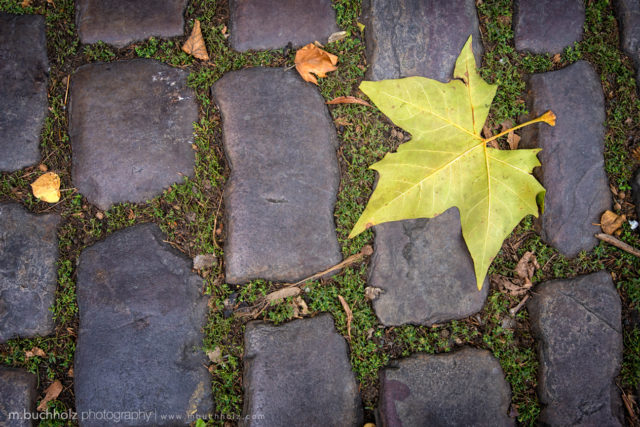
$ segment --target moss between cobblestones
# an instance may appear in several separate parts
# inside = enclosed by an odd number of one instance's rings
[[[171,244],[191,258],[200,252],[221,255],[225,235],[221,195],[228,170],[223,153],[220,114],[209,95],[209,87],[227,71],[253,66],[292,66],[294,52],[286,50],[240,53],[230,50],[225,35],[228,24],[228,7],[226,1],[194,0],[187,5],[185,34],[189,33],[195,18],[201,20],[203,33],[212,60],[203,64],[179,50],[186,36],[165,40],[152,39],[120,49],[100,43],[81,47],[75,30],[73,0],[35,0],[25,9],[18,0],[0,0],[0,10],[12,13],[37,13],[46,15],[49,58],[52,64],[49,91],[50,112],[42,134],[43,163],[62,176],[63,200],[53,207],[32,198],[28,184],[41,172],[35,167],[0,175],[0,201],[16,200],[34,212],[59,212],[64,220],[59,232],[61,254],[58,269],[58,289],[53,309],[57,325],[55,334],[44,338],[13,340],[0,346],[0,363],[23,368],[38,374],[40,395],[53,378],[61,380],[65,388],[58,400],[49,403],[52,411],[74,409],[72,366],[77,326],[77,306],[75,294],[75,265],[81,249],[124,227],[151,221],[159,224]],[[70,177],[71,152],[67,130],[67,78],[80,64],[128,59],[137,57],[152,58],[190,71],[189,85],[197,91],[201,119],[195,125],[196,172],[194,178],[175,185],[148,203],[117,205],[102,213],[73,189]],[[392,359],[418,352],[446,352],[467,345],[489,349],[500,361],[513,392],[513,408],[522,424],[534,424],[540,409],[535,392],[538,363],[525,309],[517,313],[515,328],[507,328],[508,310],[520,301],[492,288],[484,311],[467,319],[431,327],[411,326],[383,328],[363,295],[368,269],[365,262],[349,267],[326,281],[307,283],[303,297],[312,313],[331,312],[340,333],[347,337],[346,317],[337,297],[343,296],[353,311],[350,347],[352,365],[359,381],[368,420],[372,420],[378,396],[378,371]],[[607,103],[606,167],[613,187],[626,195],[618,198],[621,213],[636,218],[629,201],[630,175],[639,160],[632,156],[639,142],[640,111],[630,61],[620,53],[617,29],[610,0],[588,1],[585,40],[556,57],[520,54],[514,51],[511,24],[512,2],[507,0],[477,1],[486,50],[482,72],[485,78],[500,85],[489,119],[492,127],[526,113],[523,96],[525,73],[550,71],[581,59],[589,60],[601,75]],[[535,252],[543,268],[536,272],[534,282],[592,272],[604,268],[614,273],[624,306],[625,356],[619,384],[628,395],[640,381],[640,332],[629,319],[640,303],[640,261],[603,244],[575,259],[566,259],[544,244],[532,230],[532,218],[525,219],[505,243],[490,272],[511,277],[518,259],[528,250]],[[352,104],[329,107],[341,142],[338,156],[343,176],[334,215],[344,257],[354,254],[373,241],[370,230],[351,240],[346,238],[369,198],[375,176],[367,167],[403,142],[403,134],[375,109]],[[210,298],[210,314],[205,330],[204,350],[222,349],[222,362],[210,367],[217,410],[224,418],[237,419],[242,409],[242,368],[244,320],[225,316],[225,300],[234,299],[236,304],[249,305],[279,285],[258,280],[240,287],[225,284],[220,266],[203,273],[204,291]],[[343,95],[365,96],[357,89],[366,69],[363,39],[356,22],[360,13],[360,0],[333,0],[339,26],[350,33],[346,39],[325,47],[340,58],[340,69],[321,80],[319,88],[326,100]],[[277,324],[293,319],[293,309],[288,300],[263,312],[262,318]],[[640,237],[625,225],[621,239],[640,247]],[[25,352],[35,346],[43,349],[48,356],[25,359]],[[50,420],[42,425],[64,425]]]

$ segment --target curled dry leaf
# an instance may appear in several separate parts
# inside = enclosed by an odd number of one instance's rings
[[[265,297],[266,302],[279,301],[288,297],[296,296],[300,294],[301,289],[295,286],[289,286],[291,287],[286,287],[273,292],[269,294]]]
[[[374,300],[379,296],[382,291],[382,289],[373,287],[365,287],[365,298],[370,301]]]
[[[532,285],[531,280],[536,269],[540,268],[535,255],[533,252],[527,251],[522,257],[519,261],[515,269],[515,271],[518,277],[524,284],[529,289]]]
[[[518,296],[527,293],[531,286],[522,286],[519,284],[513,282],[515,281],[519,281],[518,279],[514,279],[513,281],[506,277],[498,274],[494,274],[490,276],[490,280],[493,284],[497,286],[499,290],[513,296]]]
[[[607,234],[612,235],[619,233],[621,227],[626,221],[626,215],[618,215],[611,211],[607,209],[601,217],[601,227],[603,232]]]
[[[296,69],[304,80],[312,83],[317,84],[317,80],[313,73],[318,77],[326,77],[326,73],[337,70],[336,65],[338,61],[338,57],[327,52],[311,43],[296,51],[295,64]]]
[[[346,31],[339,31],[330,35],[328,39],[328,43],[331,43],[342,40],[346,38],[348,34]]]
[[[294,298],[293,299],[291,303],[293,307],[294,311],[294,312],[293,316],[296,318],[300,318],[305,315],[309,315],[308,307],[304,299],[299,296],[298,296]]]
[[[515,150],[519,148],[518,147],[521,137],[513,132],[514,131],[512,131],[508,133],[507,137],[507,141],[511,150]]]
[[[25,359],[27,360],[33,357],[37,356],[42,357],[46,357],[46,353],[41,349],[38,347],[33,347],[32,349],[25,352]]]
[[[42,175],[31,184],[33,195],[37,198],[48,203],[57,203],[60,199],[61,194],[60,191],[60,178],[55,172],[49,172]]]
[[[346,314],[347,318],[347,327],[348,337],[350,341],[351,339],[351,323],[353,319],[353,317],[352,312],[345,299],[340,295],[338,295],[338,298]]]
[[[205,43],[202,35],[200,22],[196,19],[194,23],[194,26],[191,34],[182,47],[183,51],[201,60],[208,61],[210,58],[207,52]]]
[[[342,97],[337,97],[325,103],[331,105],[336,104],[358,104],[367,106],[371,107],[372,106],[368,102],[356,97],[352,96],[340,96]]]
[[[215,347],[215,349],[206,353],[207,356],[212,363],[218,364],[222,362],[222,351],[220,347]]]
[[[47,405],[50,401],[54,400],[59,396],[63,389],[63,387],[60,381],[56,379],[45,391],[45,396],[40,403],[36,409],[41,412],[47,410]]]

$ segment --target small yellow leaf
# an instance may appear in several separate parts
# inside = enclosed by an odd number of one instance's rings
[[[326,73],[337,70],[336,65],[338,61],[338,57],[329,53],[318,47],[312,43],[310,43],[297,51],[294,62],[297,70],[304,80],[313,83],[317,85],[317,79],[312,74],[312,73],[320,77],[326,77]]]
[[[365,25],[359,22],[357,22],[357,25],[361,33],[364,31],[365,27]]]
[[[196,19],[194,25],[192,32],[190,36],[182,47],[183,51],[201,60],[208,61],[210,58],[207,52],[206,47],[201,31],[201,26],[199,20]]]
[[[31,184],[33,195],[37,198],[48,203],[57,203],[60,199],[60,178],[55,172],[49,172],[44,174]]]

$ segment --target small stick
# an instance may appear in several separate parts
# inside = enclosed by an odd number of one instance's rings
[[[614,246],[635,256],[640,258],[640,250],[633,247],[610,235],[602,233],[597,233],[599,234],[595,234],[595,237]]]
[[[67,103],[69,89],[70,79],[70,75],[68,75],[67,78],[67,83],[66,88],[64,102],[65,107]]]
[[[524,305],[527,300],[528,300],[529,296],[530,295],[526,295],[520,302],[518,305],[511,309],[509,311],[512,317],[516,317],[515,316],[520,310]]]

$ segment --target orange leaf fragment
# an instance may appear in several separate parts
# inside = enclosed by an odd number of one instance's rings
[[[47,404],[51,401],[56,399],[62,391],[63,387],[60,381],[56,379],[45,391],[45,396],[40,403],[37,408],[38,411],[45,411],[47,408]]]
[[[42,175],[31,184],[33,195],[37,198],[48,203],[57,203],[60,199],[61,194],[60,191],[60,178],[55,172],[49,172]]]
[[[603,232],[610,235],[614,235],[622,226],[626,220],[626,215],[620,215],[620,216],[609,210],[608,210],[603,213],[600,221]]]
[[[338,61],[338,57],[323,50],[311,43],[297,50],[294,62],[297,70],[301,76],[306,81],[311,82],[317,85],[317,79],[313,74],[321,78],[326,77],[326,73],[337,70],[336,65]]]
[[[208,61],[210,58],[206,49],[206,46],[202,35],[200,22],[196,18],[191,34],[182,47],[183,51],[201,60]]]
[[[331,104],[329,105],[338,104],[358,104],[367,106],[371,107],[372,106],[368,102],[356,97],[352,96],[339,96],[341,97],[337,97],[332,100],[326,102],[326,104]]]
[[[46,357],[46,354],[41,348],[37,347],[33,347],[32,349],[25,352],[25,360],[27,360],[33,357],[37,356],[42,357]]]

